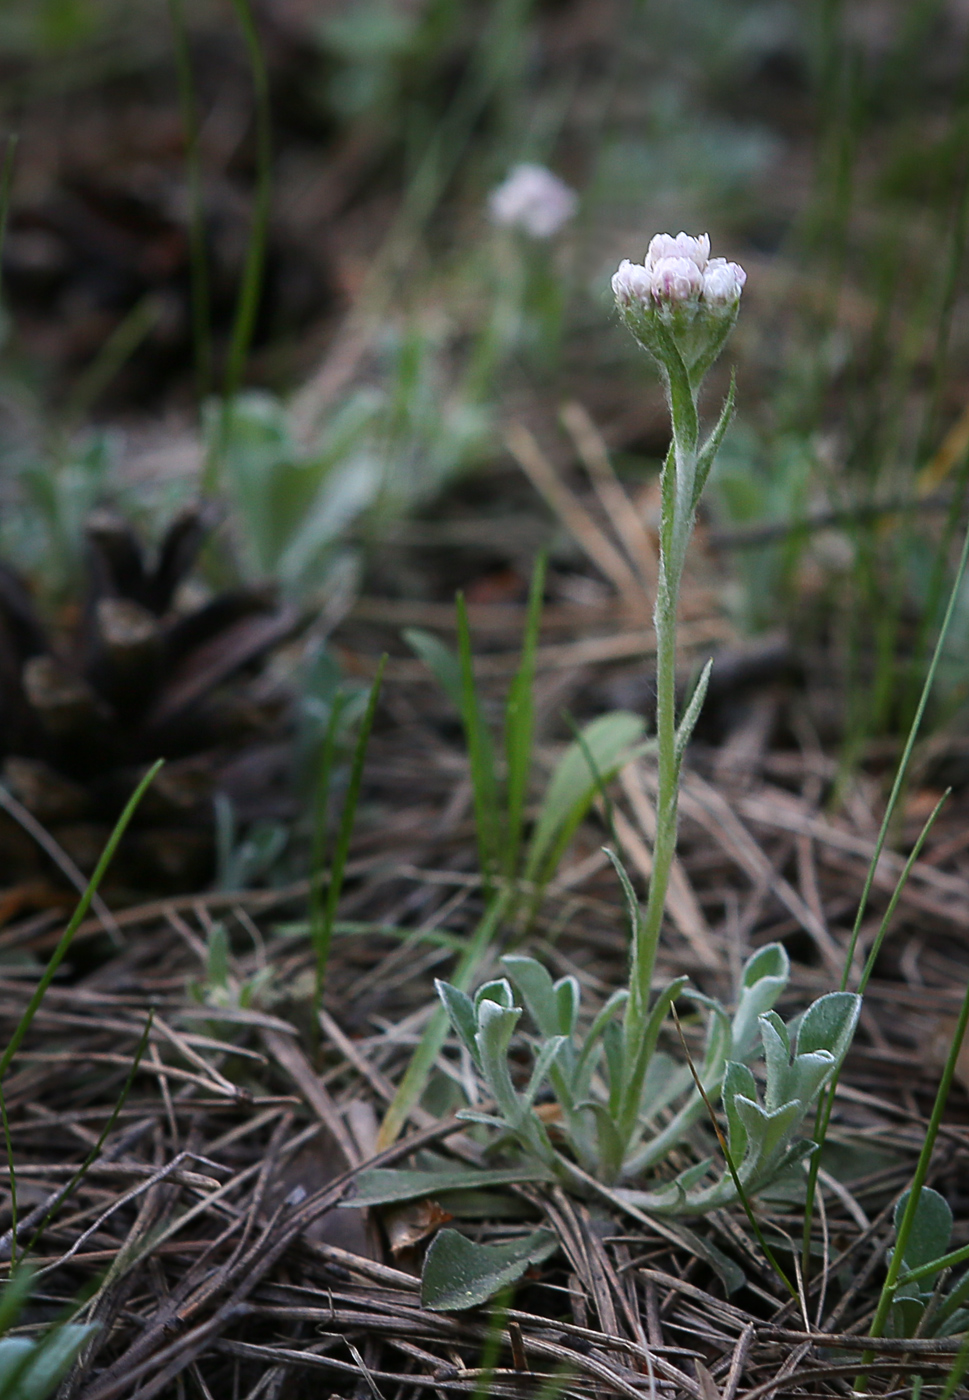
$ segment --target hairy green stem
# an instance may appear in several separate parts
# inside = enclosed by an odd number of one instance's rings
[[[640,1100],[648,1062],[638,1053],[649,1013],[652,980],[671,871],[677,844],[680,757],[678,751],[676,704],[677,615],[680,583],[693,521],[693,491],[697,462],[696,391],[691,385],[687,391],[687,405],[668,382],[672,427],[672,444],[663,469],[661,485],[662,515],[658,585],[654,615],[657,651],[656,725],[658,770],[655,838],[652,869],[645,912],[636,930],[633,943],[630,994],[624,1025],[625,1067],[622,1120],[623,1132],[627,1145],[638,1123]]]

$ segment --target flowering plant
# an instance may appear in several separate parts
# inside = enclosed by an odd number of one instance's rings
[[[728,1152],[738,1156],[739,1171],[701,1188],[710,1160],[688,1169],[673,1185],[640,1196],[655,1211],[694,1214],[731,1201],[739,1188],[754,1190],[813,1147],[795,1140],[803,1115],[848,1051],[861,1001],[841,991],[821,998],[804,1014],[799,1031],[785,1025],[771,1008],[788,979],[788,959],[779,944],[762,949],[744,967],[732,1020],[718,1003],[689,990],[681,976],[652,999],[652,981],[677,833],[680,767],[704,699],[712,663],[707,663],[692,697],[678,717],[676,703],[677,604],[684,563],[699,498],[733,412],[734,386],[710,435],[701,444],[698,409],[699,387],[736,321],[746,273],[737,264],[710,256],[710,237],[682,234],[654,236],[642,265],[623,260],[612,283],[621,318],[661,368],[671,412],[672,440],[662,474],[659,578],[654,613],[657,648],[657,816],[652,873],[645,910],[641,910],[619,861],[612,857],[627,894],[632,936],[629,986],[612,996],[584,1035],[579,1035],[579,986],[569,977],[556,984],[533,958],[504,958],[508,977],[486,983],[473,999],[444,982],[437,988],[450,1020],[487,1087],[496,1111],[468,1116],[510,1133],[531,1157],[567,1179],[569,1170],[533,1101],[547,1081],[559,1105],[557,1134],[568,1141],[572,1160],[602,1180],[622,1183],[659,1162],[705,1116],[709,1095],[721,1094],[728,1123]],[[662,1023],[679,996],[688,996],[710,1013],[706,1051],[692,1093],[688,1068],[677,1068],[656,1049]],[[506,1053],[524,1007],[515,1004],[516,990],[539,1031],[533,1074],[524,1095],[514,1088]],[[757,1049],[758,1029],[766,1065],[766,1100],[762,1106],[748,1063]],[[671,1121],[660,1130],[655,1115],[684,1097]]]
[[[737,264],[709,257],[709,238],[678,234],[653,237],[643,265],[623,261],[612,282],[621,318],[660,367],[670,406],[672,439],[661,477],[660,556],[654,614],[657,650],[657,809],[652,871],[645,909],[641,909],[620,860],[610,853],[626,896],[631,933],[629,986],[615,991],[589,1023],[583,1024],[577,980],[567,976],[555,983],[539,961],[518,955],[501,959],[506,975],[483,984],[473,997],[449,983],[437,983],[439,998],[490,1103],[474,1102],[459,1116],[495,1131],[490,1146],[516,1146],[517,1164],[464,1174],[458,1185],[483,1185],[512,1180],[556,1179],[581,1192],[599,1183],[615,1188],[631,1205],[657,1215],[698,1215],[743,1199],[816,1150],[816,1143],[797,1137],[806,1112],[838,1070],[853,1037],[862,999],[845,991],[827,994],[787,1025],[772,1009],[790,974],[786,952],[778,943],[760,949],[743,967],[733,1015],[677,977],[653,997],[652,982],[677,834],[680,768],[705,697],[711,662],[679,716],[676,703],[677,603],[696,506],[733,413],[733,385],[714,429],[701,443],[698,410],[699,387],[736,321],[745,274]],[[727,1168],[710,1181],[713,1158],[706,1155],[671,1180],[632,1185],[695,1131],[719,1095],[726,1129],[716,1128]],[[676,999],[688,998],[709,1016],[706,1043],[700,1065],[678,1065],[658,1048],[661,1029]],[[454,1171],[374,1172],[359,1177],[357,1203],[398,1200],[456,1186]],[[445,1286],[455,1272],[468,1279],[470,1242],[445,1231],[429,1250],[425,1266],[425,1303],[457,1307]],[[529,1236],[512,1261],[481,1258],[478,1291],[463,1290],[460,1305],[467,1306],[519,1273],[544,1242]],[[526,1086],[519,1086],[509,1050],[526,1007],[534,1025],[532,1069]],[[749,1064],[760,1058],[762,1091]]]

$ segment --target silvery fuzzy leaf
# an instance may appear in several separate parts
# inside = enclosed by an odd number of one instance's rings
[[[675,739],[675,751],[677,764],[680,764],[700,714],[706,696],[713,665],[713,658],[709,658],[705,664],[698,681],[677,728]]]
[[[801,1019],[797,1035],[797,1055],[822,1049],[827,1050],[839,1064],[850,1046],[860,1012],[862,999],[858,994],[843,992],[834,992],[822,996],[809,1007]]]
[[[511,986],[506,978],[492,980],[481,985],[477,990],[474,996],[474,1006],[480,1020],[481,1007],[483,1003],[496,1004],[505,1009],[511,1009],[514,1004],[514,998]]]
[[[754,1189],[759,1189],[769,1184],[791,1168],[814,1155],[818,1148],[817,1143],[809,1139],[800,1139],[792,1144],[777,1161],[769,1164],[769,1168],[762,1176],[751,1183]]]
[[[679,1173],[675,1179],[675,1184],[679,1186],[683,1192],[687,1193],[700,1183],[707,1174],[714,1162],[714,1157],[709,1157]]]
[[[766,1073],[765,1103],[767,1111],[771,1112],[794,1097],[789,1091],[790,1072],[790,1046],[785,1026],[776,1013],[770,1012],[758,1017],[764,1054]]]
[[[506,955],[500,961],[514,983],[539,1031],[546,1037],[561,1033],[557,1009],[557,999],[552,979],[546,968],[535,959],[526,956]]]
[[[523,1105],[530,1108],[551,1067],[567,1042],[567,1036],[552,1036],[543,1043],[536,1058],[532,1074],[523,1098]]]
[[[755,1049],[759,1016],[771,1008],[788,981],[790,969],[789,957],[783,947],[775,943],[760,949],[745,965],[742,975],[738,1005],[733,1020],[733,1056],[739,1060],[746,1060]]]
[[[455,1115],[457,1119],[493,1128],[507,1134],[512,1132],[513,1128],[505,1119],[470,1108],[459,1109]]]
[[[613,1191],[617,1198],[641,1210],[662,1215],[676,1215],[682,1207],[685,1199],[684,1194],[675,1181],[653,1192],[629,1188],[617,1188]]]
[[[643,1084],[642,1113],[651,1120],[688,1089],[693,1082],[688,1066],[676,1062],[673,1058],[662,1051],[657,1051],[652,1058]]]
[[[491,1000],[483,1000],[479,1007],[478,1029],[475,1038],[483,1074],[501,1113],[516,1130],[521,1124],[525,1109],[512,1083],[507,1061],[508,1046],[522,1012],[518,1007],[506,1008]]]
[[[637,1074],[642,1072],[642,1067],[647,1066],[653,1055],[660,1031],[673,1003],[683,991],[688,979],[684,976],[676,979],[663,989],[651,1009],[644,1028],[640,1045],[636,1049],[636,1065],[627,1067],[630,1079],[634,1081]]]
[[[490,1058],[506,1055],[509,1043],[522,1012],[520,1007],[505,1007],[494,1001],[486,1000],[479,1006],[478,1027],[475,1039],[483,1062]]]
[[[735,1061],[728,1063],[724,1078],[722,1093],[722,1100],[728,1123],[728,1146],[735,1164],[742,1162],[746,1152],[748,1140],[747,1128],[735,1102],[739,1096],[756,1102],[757,1090],[753,1074],[746,1065]]]
[[[606,1106],[597,1101],[588,1101],[581,1104],[582,1108],[592,1113],[596,1127],[596,1135],[600,1168],[609,1179],[621,1169],[624,1145],[613,1118]]]
[[[0,1343],[0,1390],[5,1400],[45,1400],[67,1373],[84,1344],[97,1329],[96,1325],[67,1324],[34,1341],[21,1338],[5,1338]]]
[[[547,1172],[523,1164],[517,1167],[498,1169],[440,1168],[432,1170],[397,1168],[377,1168],[361,1171],[354,1180],[352,1193],[348,1193],[339,1203],[344,1209],[400,1203],[454,1191],[475,1189],[482,1190],[496,1186],[547,1180]]]
[[[947,1253],[953,1227],[953,1213],[945,1197],[931,1188],[923,1187],[920,1193],[913,1223],[905,1248],[904,1264],[907,1269],[917,1268]],[[906,1191],[895,1206],[894,1219],[896,1232],[900,1227],[911,1193]],[[921,1287],[931,1289],[931,1280],[921,1280]]]
[[[618,1101],[624,1078],[624,1042],[621,1029],[615,1021],[610,1021],[603,1030],[602,1041],[608,1074],[610,1109],[614,1113],[618,1111]]]
[[[837,1064],[835,1057],[826,1050],[819,1050],[815,1052],[796,1056],[789,1073],[790,1098],[800,1100],[806,1109],[811,1105],[821,1088],[830,1078]]]
[[[577,1086],[587,1081],[591,1073],[591,1068],[598,1041],[602,1038],[607,1027],[614,1023],[612,1018],[616,1009],[628,1000],[628,992],[624,989],[619,989],[611,995],[595,1017],[580,1050],[575,1069],[575,1081]],[[584,1094],[586,1090],[577,1088],[576,1094]]]
[[[913,1337],[918,1330],[925,1312],[925,1304],[921,1299],[910,1296],[898,1296],[893,1299],[889,1312],[887,1335],[898,1337]]]
[[[435,980],[435,988],[453,1028],[476,1064],[480,1067],[480,1057],[476,1041],[477,1019],[473,1003],[466,993],[442,980]]]
[[[792,1049],[789,1031],[788,1027],[776,1011],[771,1010],[762,1014],[758,1019],[761,1025],[766,1023],[772,1026],[783,1047],[786,1056],[789,1062],[792,1055]]]
[[[469,1308],[485,1302],[501,1288],[516,1281],[531,1264],[544,1261],[558,1246],[557,1235],[543,1228],[524,1238],[498,1245],[481,1245],[451,1229],[443,1229],[437,1234],[426,1255],[421,1284],[421,1302],[424,1307],[441,1311]]]
[[[559,1033],[571,1037],[576,1029],[581,998],[580,986],[576,977],[570,975],[560,978],[554,985]]]
[[[738,1171],[742,1181],[758,1179],[768,1164],[785,1150],[787,1139],[803,1117],[805,1107],[798,1101],[787,1103],[769,1112],[758,1103],[738,1093],[733,1102],[747,1132],[748,1144],[745,1158]]]
[[[699,1077],[706,1087],[716,1087],[732,1047],[732,1025],[725,1009],[719,1001],[685,986],[680,994],[685,998],[707,1009],[710,1013],[707,1025],[707,1041]]]

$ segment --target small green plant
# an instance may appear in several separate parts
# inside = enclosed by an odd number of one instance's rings
[[[244,578],[252,580],[274,579],[288,595],[307,598],[325,582],[348,529],[374,500],[379,488],[379,471],[366,443],[378,404],[365,392],[354,396],[332,420],[318,443],[310,451],[300,447],[293,434],[290,417],[283,404],[267,393],[253,391],[238,396],[226,423],[217,404],[209,410],[205,435],[212,451],[221,440],[220,482],[232,506],[236,562]]]
[[[357,389],[334,411],[309,446],[300,441],[292,410],[265,390],[237,394],[227,414],[219,403],[210,404],[203,419],[208,455],[220,465],[212,483],[228,497],[236,566],[246,581],[272,579],[289,598],[308,604],[333,577],[335,568],[356,558],[349,536],[365,536],[369,524],[399,517],[430,496],[479,455],[488,431],[487,414],[459,389],[450,391],[444,377],[443,358],[434,337],[415,324],[399,332],[388,330],[380,348],[380,386]]]
[[[466,1109],[461,1116],[494,1128],[567,1183],[576,1185],[571,1160],[606,1185],[629,1180],[660,1164],[706,1115],[709,1098],[721,1092],[728,1126],[727,1148],[738,1178],[727,1169],[714,1184],[700,1185],[713,1166],[708,1156],[656,1190],[626,1192],[633,1203],[656,1214],[696,1215],[737,1201],[760,1188],[813,1150],[814,1144],[796,1137],[806,1112],[845,1054],[855,1027],[861,1000],[849,993],[832,993],[817,1000],[795,1025],[787,1025],[770,1009],[788,980],[789,964],[782,946],[773,943],[756,953],[744,967],[736,1012],[731,1019],[717,1002],[687,990],[685,976],[669,984],[654,1002],[639,1053],[646,1066],[635,1114],[624,1116],[624,1090],[629,1075],[616,1011],[628,1004],[628,992],[622,988],[607,1001],[584,1034],[579,1033],[579,986],[572,976],[554,982],[536,959],[508,955],[501,961],[509,976],[483,985],[473,999],[443,982],[437,988],[453,1025],[483,1079],[496,1111],[485,1114]],[[661,1113],[682,1097],[691,1076],[656,1049],[660,1029],[675,999],[689,995],[711,1012],[706,1048],[696,1086],[662,1129],[657,1126]],[[532,1074],[524,1094],[514,1087],[507,1053],[522,1012],[513,995],[512,982],[539,1032]],[[560,1111],[559,1135],[569,1147],[568,1157],[555,1144],[534,1105],[547,1080]],[[766,1082],[763,1104],[747,1061],[753,1058],[759,1028]]]
[[[189,983],[189,993],[197,1003],[218,1010],[230,1010],[247,1009],[256,1005],[269,989],[275,970],[270,966],[263,966],[251,977],[241,981],[231,970],[230,949],[227,931],[222,923],[215,923],[208,932],[206,944],[206,964],[204,981]]]

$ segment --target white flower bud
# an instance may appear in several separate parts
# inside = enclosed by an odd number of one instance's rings
[[[709,256],[710,246],[709,234],[704,234],[695,238],[682,231],[675,236],[667,234],[657,234],[651,239],[647,253],[646,266],[653,267],[662,260],[673,258],[681,258],[691,260],[701,272],[705,269]]]
[[[652,294],[657,301],[663,303],[682,303],[697,297],[703,286],[703,276],[695,261],[681,256],[663,257],[649,269]]]
[[[635,303],[646,304],[652,293],[652,278],[650,272],[643,266],[624,259],[612,279],[612,288],[617,301],[622,307],[630,307]]]
[[[513,167],[506,179],[490,193],[488,204],[491,221],[498,226],[517,229],[536,239],[546,239],[554,235],[575,213],[578,202],[576,192],[545,167],[534,163],[522,163]]]
[[[703,275],[703,300],[710,305],[725,306],[737,301],[746,280],[746,272],[737,264],[718,257],[709,262]]]
[[[669,372],[678,365],[703,375],[717,356],[738,314],[741,291],[747,278],[743,268],[722,258],[709,259],[710,243],[707,234],[695,238],[682,232],[676,235],[658,234],[650,242],[645,262],[640,265],[624,259],[611,282],[621,316],[637,340]]]

